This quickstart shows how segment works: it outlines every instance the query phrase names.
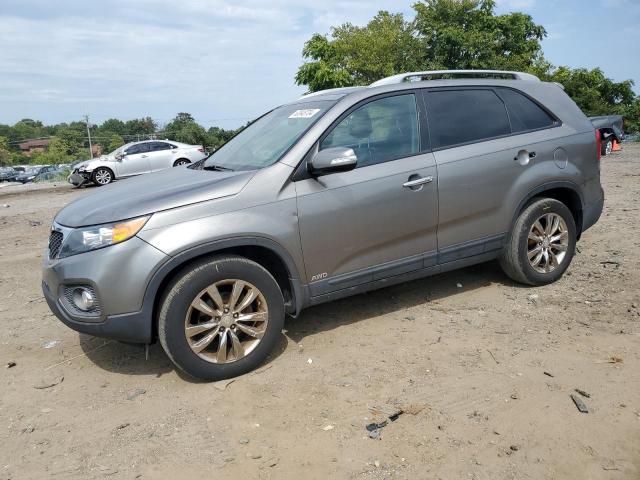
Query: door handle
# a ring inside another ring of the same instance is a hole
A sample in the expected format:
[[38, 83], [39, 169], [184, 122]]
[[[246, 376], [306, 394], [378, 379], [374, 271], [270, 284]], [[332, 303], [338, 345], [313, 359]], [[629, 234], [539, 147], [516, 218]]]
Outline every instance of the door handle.
[[142, 158], [146, 158], [149, 156], [144, 154], [140, 157]]
[[405, 188], [411, 188], [425, 184], [430, 183], [433, 181], [433, 176], [428, 176], [424, 177], [420, 177], [413, 180], [410, 180], [406, 182], [401, 185]]
[[518, 162], [523, 166], [527, 165], [528, 164], [530, 160], [535, 159], [537, 155], [535, 151], [531, 151], [531, 152], [528, 151], [523, 149], [518, 152], [516, 156], [513, 160]]

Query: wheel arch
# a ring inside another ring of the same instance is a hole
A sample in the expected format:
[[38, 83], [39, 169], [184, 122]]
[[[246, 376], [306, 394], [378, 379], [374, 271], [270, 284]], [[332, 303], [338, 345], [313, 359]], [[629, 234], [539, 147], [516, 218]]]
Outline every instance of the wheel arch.
[[577, 238], [579, 239], [582, 232], [584, 202], [579, 187], [575, 184], [571, 182], [560, 181], [544, 184], [534, 189], [523, 198], [516, 209], [512, 219], [511, 225], [514, 225], [518, 217], [534, 199], [543, 197], [556, 199], [568, 207], [574, 218], [576, 224]]
[[184, 161], [188, 163], [189, 164], [193, 163], [192, 162], [190, 159], [183, 157], [176, 159], [173, 163], [173, 167], [176, 167], [179, 162]]
[[91, 172], [91, 178], [93, 179], [96, 172], [101, 169], [106, 170], [107, 170], [111, 173], [113, 181], [117, 179], [117, 177], [114, 169], [108, 166], [102, 165], [100, 165]]
[[157, 338], [157, 322], [160, 305], [164, 292], [169, 284], [182, 269], [189, 265], [206, 257], [225, 254], [233, 254], [247, 258], [261, 265], [271, 273], [282, 290], [285, 302], [285, 312], [296, 317], [302, 309], [304, 298], [303, 290], [298, 272], [293, 260], [284, 247], [269, 239], [254, 237], [256, 238], [237, 238], [212, 242], [194, 247], [179, 253], [172, 257], [154, 272], [147, 286], [144, 298], [143, 308], [149, 309], [148, 313], [151, 318], [153, 327], [152, 338]]

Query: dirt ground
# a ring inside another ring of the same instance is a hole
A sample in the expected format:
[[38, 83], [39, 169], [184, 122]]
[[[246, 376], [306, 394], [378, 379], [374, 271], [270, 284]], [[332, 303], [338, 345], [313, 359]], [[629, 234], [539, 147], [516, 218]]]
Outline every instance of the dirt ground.
[[[92, 193], [63, 188], [0, 196], [0, 479], [184, 478], [361, 479], [640, 479], [640, 145], [636, 144], [601, 161], [607, 202], [600, 222], [583, 236], [571, 268], [560, 282], [541, 288], [526, 288], [510, 282], [493, 262], [308, 309], [297, 320], [288, 320], [279, 349], [266, 366], [227, 385], [194, 382], [176, 372], [158, 344], [151, 346], [148, 361], [142, 348], [76, 334], [52, 317], [40, 293], [40, 262], [54, 213], [74, 198]], [[380, 430], [380, 439], [369, 438], [365, 425], [383, 418], [371, 412], [371, 407], [392, 404], [408, 411]], [[589, 393], [587, 414], [579, 412], [569, 395], [577, 388]]]

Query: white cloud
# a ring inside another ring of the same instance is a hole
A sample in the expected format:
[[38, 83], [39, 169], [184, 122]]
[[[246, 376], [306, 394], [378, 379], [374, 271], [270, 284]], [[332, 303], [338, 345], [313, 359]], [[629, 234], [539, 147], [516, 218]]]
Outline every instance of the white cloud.
[[100, 2], [77, 0], [54, 4], [44, 0], [1, 0], [0, 19], [3, 43], [0, 53], [0, 123], [13, 122], [29, 114], [47, 121], [70, 121], [85, 113], [93, 114], [97, 122], [111, 116], [126, 118], [149, 115], [167, 122], [177, 111], [191, 111], [205, 124], [215, 124], [219, 118], [234, 118], [234, 125], [277, 104], [298, 96], [304, 89], [294, 85], [293, 78], [300, 63], [303, 44], [315, 31], [326, 33], [330, 26], [345, 22], [364, 23], [380, 9], [395, 11], [399, 8], [395, 0], [383, 0], [373, 7], [368, 0], [309, 0], [303, 3], [292, 0], [183, 0], [171, 3], [160, 0], [104, 0]]

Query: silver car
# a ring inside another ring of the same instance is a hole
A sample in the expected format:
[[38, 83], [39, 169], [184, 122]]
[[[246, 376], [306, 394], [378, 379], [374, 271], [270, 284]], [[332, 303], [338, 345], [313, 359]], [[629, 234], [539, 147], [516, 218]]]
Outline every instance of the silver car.
[[191, 145], [168, 140], [148, 140], [150, 141], [133, 142], [122, 146], [110, 153], [91, 160], [85, 161], [76, 165], [68, 180], [73, 185], [78, 186], [92, 182], [99, 186], [106, 185], [117, 179], [154, 172], [170, 168], [197, 162], [206, 156], [203, 146], [199, 145]]
[[200, 164], [170, 172], [161, 172], [107, 187], [65, 207], [55, 218], [44, 262], [42, 287], [49, 306], [61, 321], [77, 331], [130, 342], [150, 343], [158, 339], [175, 366], [198, 378], [221, 379], [243, 374], [260, 365], [279, 341], [286, 313], [296, 318], [305, 307], [497, 258], [509, 278], [534, 287], [558, 280], [570, 265], [580, 236], [597, 221], [603, 208], [604, 196], [600, 181], [600, 144], [593, 125], [559, 86], [519, 72], [445, 72], [462, 79], [438, 79], [442, 72], [420, 72], [391, 77], [369, 87], [333, 90], [307, 96], [266, 113]]

